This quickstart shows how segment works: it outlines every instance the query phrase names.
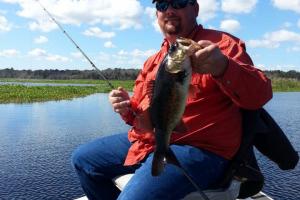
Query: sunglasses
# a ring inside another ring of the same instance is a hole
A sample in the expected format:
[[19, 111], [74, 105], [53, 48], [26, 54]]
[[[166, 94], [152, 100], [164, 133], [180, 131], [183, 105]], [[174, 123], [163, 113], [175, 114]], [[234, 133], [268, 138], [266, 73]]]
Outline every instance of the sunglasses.
[[189, 4], [193, 5], [196, 1], [197, 0], [173, 0], [169, 1], [158, 1], [156, 4], [156, 9], [161, 12], [165, 12], [168, 8], [170, 4], [172, 7], [172, 8], [176, 9], [180, 9], [184, 8]]

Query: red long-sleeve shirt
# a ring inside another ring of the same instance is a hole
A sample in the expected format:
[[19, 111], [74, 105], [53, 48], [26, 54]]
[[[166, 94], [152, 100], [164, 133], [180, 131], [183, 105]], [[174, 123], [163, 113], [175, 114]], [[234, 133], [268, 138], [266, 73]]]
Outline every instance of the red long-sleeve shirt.
[[[246, 52], [245, 45], [242, 41], [235, 37], [223, 32], [213, 30], [205, 29], [204, 30], [200, 24], [189, 37], [195, 41], [204, 40], [209, 40], [218, 45], [223, 54], [227, 56], [229, 61], [228, 66], [225, 72], [221, 77], [215, 78], [208, 74], [193, 73], [192, 76], [185, 111], [182, 117], [185, 129], [182, 133], [172, 133], [170, 144], [186, 144], [201, 148], [215, 153], [227, 159], [231, 159], [239, 148], [241, 137], [241, 117], [240, 108], [251, 109], [255, 109], [259, 108], [272, 98], [272, 92], [270, 80], [259, 70], [254, 67], [251, 59]], [[131, 99], [131, 104], [135, 114], [131, 113], [121, 117], [132, 126], [128, 133], [128, 138], [132, 143], [125, 161], [124, 165], [132, 165], [137, 163], [143, 159], [146, 155], [154, 150], [155, 146], [155, 140], [149, 116], [149, 109], [151, 90], [149, 85], [155, 78], [159, 65], [167, 51], [169, 47], [168, 42], [164, 39], [161, 50], [147, 60], [141, 72], [137, 78]]]

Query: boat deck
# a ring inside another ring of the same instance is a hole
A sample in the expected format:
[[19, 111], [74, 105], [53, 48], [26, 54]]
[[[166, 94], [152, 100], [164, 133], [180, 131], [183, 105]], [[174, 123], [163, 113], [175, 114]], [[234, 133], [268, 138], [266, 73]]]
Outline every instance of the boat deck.
[[[273, 200], [273, 199], [264, 193], [263, 192], [259, 192], [259, 193], [251, 197], [244, 199], [245, 200]], [[87, 200], [89, 199], [85, 196], [81, 197], [74, 200]], [[195, 198], [193, 199], [189, 199], [192, 200], [200, 200], [198, 197], [197, 199]]]
[[[203, 191], [209, 198], [210, 200], [231, 199], [235, 198], [237, 195], [239, 191], [240, 186], [240, 182], [236, 180], [233, 180], [227, 190], [222, 191], [210, 190]], [[134, 174], [124, 174], [126, 175], [119, 176], [113, 179], [114, 184], [122, 191], [123, 189]], [[259, 192], [259, 193], [251, 197], [245, 199], [248, 200], [274, 200], [263, 192]], [[192, 192], [192, 193], [183, 198], [182, 200], [202, 200], [201, 195], [197, 192]], [[75, 199], [76, 200], [88, 200], [87, 196], [83, 196], [83, 197]]]
[[[210, 200], [215, 200], [234, 199], [238, 194], [240, 187], [240, 182], [236, 180], [232, 180], [232, 181], [229, 187], [225, 190], [207, 190], [203, 191], [207, 196]], [[116, 177], [112, 180], [117, 187], [122, 191], [123, 189], [134, 174], [127, 174]], [[263, 192], [259, 192], [259, 193], [251, 197], [245, 199], [248, 200], [274, 200]], [[192, 192], [182, 199], [183, 200], [200, 200], [202, 199], [201, 195], [197, 192]], [[88, 200], [88, 198], [84, 196], [82, 197], [74, 200]]]

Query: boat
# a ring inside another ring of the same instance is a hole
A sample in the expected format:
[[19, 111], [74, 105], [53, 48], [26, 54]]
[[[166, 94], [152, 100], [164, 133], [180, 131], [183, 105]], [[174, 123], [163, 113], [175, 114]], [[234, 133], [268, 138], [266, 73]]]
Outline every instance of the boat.
[[[238, 191], [239, 193], [240, 182], [236, 180], [233, 180], [230, 185], [226, 190], [207, 190], [203, 191], [208, 197], [211, 200], [220, 200], [233, 199], [231, 195], [237, 196]], [[123, 189], [134, 174], [127, 174], [116, 177], [113, 181], [114, 183], [122, 192]], [[274, 200], [266, 194], [264, 192], [260, 191], [260, 192], [252, 196], [245, 199], [243, 200]], [[192, 192], [182, 199], [183, 200], [201, 200], [203, 199], [199, 193], [197, 192]], [[87, 196], [83, 196], [81, 197], [74, 200], [88, 200]]]

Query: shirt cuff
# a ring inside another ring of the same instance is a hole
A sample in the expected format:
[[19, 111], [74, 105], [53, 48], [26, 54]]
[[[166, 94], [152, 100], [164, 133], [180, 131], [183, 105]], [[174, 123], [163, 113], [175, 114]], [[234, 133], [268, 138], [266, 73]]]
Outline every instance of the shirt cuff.
[[135, 115], [137, 108], [137, 104], [131, 97], [130, 102], [131, 106], [131, 110], [129, 111], [125, 114], [121, 115], [121, 118], [129, 125], [133, 125], [133, 120], [134, 122]]

